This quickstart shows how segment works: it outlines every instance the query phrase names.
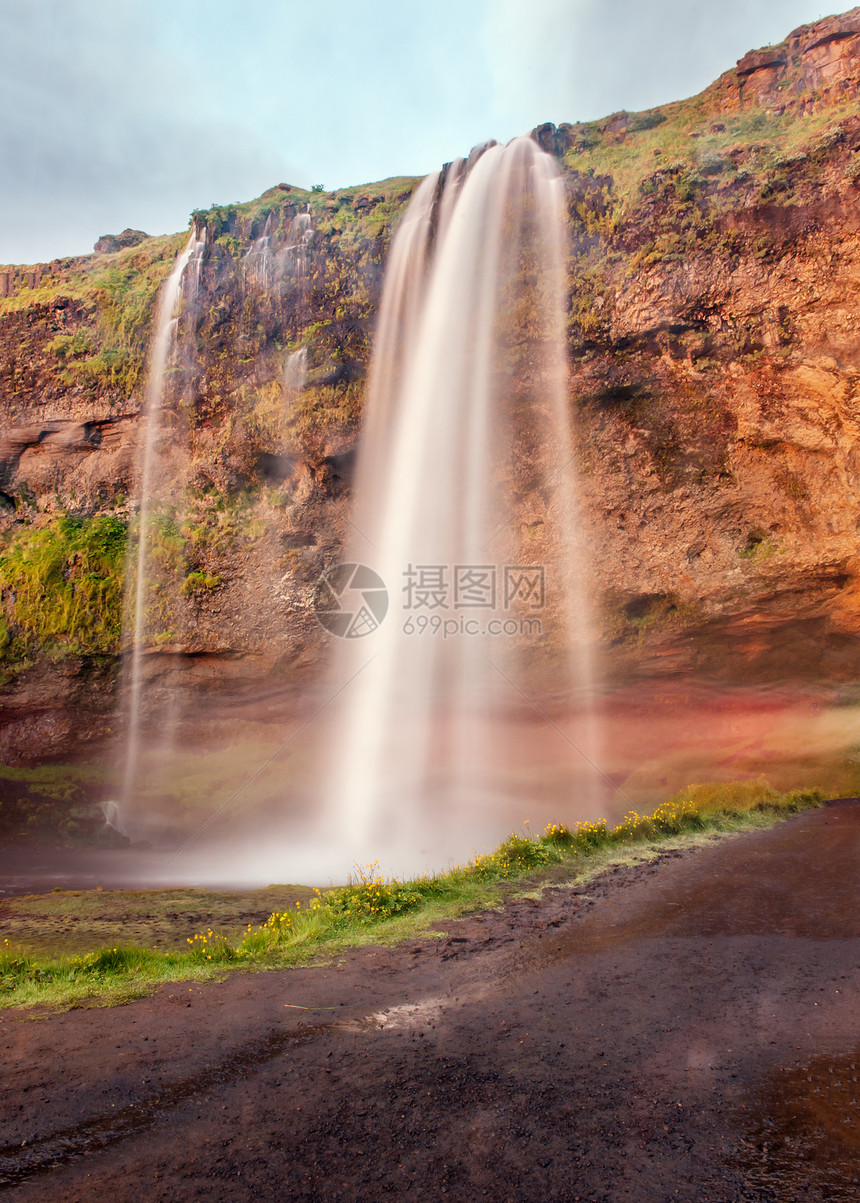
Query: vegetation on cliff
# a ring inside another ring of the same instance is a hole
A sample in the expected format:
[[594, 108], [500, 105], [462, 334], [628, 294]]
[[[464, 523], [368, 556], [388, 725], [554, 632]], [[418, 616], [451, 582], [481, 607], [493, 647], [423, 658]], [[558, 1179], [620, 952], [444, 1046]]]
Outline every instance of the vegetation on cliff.
[[[148, 238], [141, 244], [110, 255], [95, 255], [60, 261], [30, 273], [31, 287], [25, 281], [8, 296], [0, 297], [0, 314], [6, 314], [8, 331], [27, 330], [29, 338], [5, 341], [6, 364], [5, 401], [24, 399], [36, 383], [47, 387], [49, 399], [71, 394], [105, 397], [116, 406], [142, 390], [148, 341], [158, 290], [169, 274], [184, 236], [176, 235]], [[14, 320], [18, 314], [28, 320], [23, 327]], [[39, 354], [32, 356], [34, 333]]]
[[[791, 108], [782, 113], [757, 107], [718, 119], [707, 94], [645, 114], [618, 114], [612, 120], [565, 128], [564, 140], [570, 143], [563, 160], [570, 173], [571, 223], [574, 240], [571, 274], [571, 333], [573, 353], [581, 355], [618, 341], [612, 326], [616, 297], [639, 272], [708, 256], [735, 270], [745, 256], [764, 260], [774, 255], [785, 240], [786, 220], [777, 211], [798, 210], [816, 200], [824, 176], [835, 170], [855, 187], [860, 181], [860, 121], [851, 97], [806, 114]], [[712, 340], [707, 353], [715, 359], [761, 350], [760, 332], [753, 328]], [[706, 314], [692, 312], [664, 334], [679, 340], [686, 352], [700, 343]]]
[[126, 525], [108, 513], [86, 518], [65, 514], [40, 526], [27, 527], [13, 534], [0, 551], [0, 591], [4, 604], [0, 616], [0, 649], [6, 664], [20, 665], [40, 651], [50, 656], [117, 653], [121, 629], [126, 541]]

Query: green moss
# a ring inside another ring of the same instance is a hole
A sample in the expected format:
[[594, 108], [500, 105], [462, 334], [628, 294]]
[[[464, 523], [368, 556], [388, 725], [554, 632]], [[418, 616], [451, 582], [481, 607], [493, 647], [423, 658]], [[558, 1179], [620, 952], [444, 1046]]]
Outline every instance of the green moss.
[[70, 764], [52, 764], [40, 765], [30, 768], [10, 766], [0, 764], [0, 781], [19, 784], [23, 788], [38, 794], [44, 798], [66, 801], [76, 799], [86, 784], [100, 782], [103, 777], [103, 770], [100, 765]]
[[[190, 608], [218, 589], [228, 580], [238, 550], [251, 544], [266, 533], [266, 523], [257, 515], [255, 495], [247, 490], [237, 490], [225, 495], [213, 487], [205, 490], [188, 490], [170, 503], [162, 502], [148, 514], [145, 531], [147, 581], [144, 600], [144, 640], [157, 647], [174, 642], [185, 628]], [[130, 592], [136, 591], [137, 549], [140, 537], [139, 518], [131, 525], [130, 540], [132, 548]]]
[[364, 396], [363, 387], [356, 382], [343, 387], [323, 386], [306, 387], [301, 393], [290, 415], [290, 428], [293, 436], [307, 452], [321, 452], [330, 433], [335, 430], [347, 428], [356, 428], [359, 423]]
[[24, 769], [0, 764], [0, 840], [5, 845], [34, 841], [42, 847], [92, 847], [107, 842], [117, 834], [105, 828], [104, 815], [97, 799], [111, 796], [111, 767], [105, 765], [53, 764]]
[[768, 533], [757, 530], [751, 530], [748, 534], [745, 545], [739, 550], [739, 555], [744, 559], [756, 563], [763, 563], [776, 554], [782, 554], [784, 550]]
[[0, 553], [0, 590], [5, 638], [0, 635], [5, 660], [22, 662], [39, 647], [53, 655], [114, 653], [119, 645], [126, 545], [126, 526], [116, 518], [105, 514], [87, 519], [64, 515], [14, 534]]
[[47, 347], [48, 351], [54, 354], [59, 359], [64, 361], [78, 359], [88, 354], [91, 349], [91, 340], [86, 331], [80, 330], [72, 334], [58, 334]]
[[222, 577], [215, 575], [211, 575], [201, 571], [197, 571], [189, 574], [182, 583], [182, 595], [188, 597], [202, 597], [214, 591], [222, 585]]
[[37, 289], [22, 288], [9, 297], [0, 297], [0, 314], [51, 305], [60, 298], [83, 302], [82, 326], [72, 332], [57, 334], [45, 348], [63, 364], [56, 377], [68, 387], [83, 385], [90, 388], [117, 390], [127, 397], [136, 389], [142, 376], [155, 301], [159, 288], [169, 273], [187, 233], [150, 239], [136, 246], [110, 255], [92, 255], [60, 262], [59, 271], [46, 275]]

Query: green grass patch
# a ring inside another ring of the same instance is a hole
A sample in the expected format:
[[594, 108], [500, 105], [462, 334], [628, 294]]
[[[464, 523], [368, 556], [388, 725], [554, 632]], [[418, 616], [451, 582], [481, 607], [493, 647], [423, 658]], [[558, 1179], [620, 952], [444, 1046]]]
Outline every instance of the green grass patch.
[[126, 525], [111, 515], [99, 515], [88, 519], [65, 515], [15, 533], [0, 552], [0, 664], [24, 660], [38, 647], [49, 654], [112, 654], [118, 649], [121, 629], [126, 540]]
[[144, 538], [147, 582], [144, 592], [143, 639], [150, 646], [162, 646], [180, 638], [187, 626], [190, 607], [200, 603], [223, 586], [229, 586], [236, 552], [265, 535], [266, 525], [257, 512], [257, 499], [246, 489], [223, 495], [214, 490], [208, 491], [189, 490], [170, 501], [156, 501], [142, 529], [139, 515], [130, 521], [129, 541], [134, 553], [129, 564], [128, 597], [134, 597], [138, 570], [140, 539]]
[[[253, 970], [293, 967], [344, 948], [371, 943], [390, 943], [435, 929], [438, 924], [474, 910], [498, 907], [507, 896], [557, 881], [587, 878], [610, 863], [647, 858], [669, 842], [685, 844], [722, 834], [765, 827], [797, 811], [820, 804], [823, 796], [816, 790], [777, 792], [765, 780], [692, 786], [664, 802], [649, 816], [632, 812], [613, 828], [603, 820], [571, 826], [552, 824], [537, 838], [514, 833], [494, 851], [444, 872], [403, 882], [382, 877], [375, 866], [359, 870], [346, 885], [309, 893], [283, 909], [274, 909], [264, 923], [249, 922], [238, 935], [219, 927], [216, 914], [185, 939], [185, 950], [164, 950], [124, 944], [119, 937], [105, 947], [74, 956], [40, 960], [6, 937], [0, 947], [0, 1007], [67, 1007], [116, 1004], [147, 993], [164, 981], [213, 979], [234, 968]], [[43, 903], [59, 917], [74, 909], [61, 894], [52, 908], [50, 899]], [[136, 892], [135, 898], [159, 892]], [[195, 891], [173, 891], [174, 897]]]
[[44, 275], [37, 288], [20, 287], [11, 296], [0, 298], [0, 315], [53, 304], [60, 297], [84, 302], [90, 311], [86, 325], [70, 334], [58, 334], [46, 347], [56, 358], [59, 378], [68, 386], [81, 384], [92, 389], [110, 389], [128, 397], [137, 389], [142, 379], [148, 339], [158, 290], [171, 271], [177, 253], [189, 235], [185, 233], [148, 238], [136, 246], [109, 255], [95, 254], [61, 261], [57, 272]]
[[0, 946], [6, 939], [18, 954], [41, 962], [85, 955], [118, 944], [166, 953], [187, 952], [187, 939], [213, 927], [233, 942], [240, 942], [250, 925], [261, 926], [275, 910], [294, 908], [297, 901], [306, 906], [315, 896], [310, 886], [280, 885], [254, 890], [210, 890], [203, 888], [150, 889], [104, 889], [56, 890], [43, 894], [15, 897], [0, 902]]
[[[708, 181], [731, 182], [743, 173], [759, 188], [762, 200], [778, 198], [780, 176], [802, 167], [808, 158], [814, 160], [828, 152], [838, 123], [851, 115], [851, 104], [829, 107], [818, 113], [803, 113], [790, 109], [781, 115], [754, 108], [714, 121], [706, 93], [684, 101], [669, 104], [649, 114], [631, 114], [623, 139], [602, 130], [600, 120], [575, 127], [577, 138], [565, 157], [566, 165], [586, 175], [612, 176], [614, 195], [634, 202], [654, 189], [656, 174], [669, 172], [679, 177], [687, 200]], [[735, 164], [738, 148], [749, 151], [741, 167]], [[659, 116], [662, 120], [647, 121], [648, 116]]]

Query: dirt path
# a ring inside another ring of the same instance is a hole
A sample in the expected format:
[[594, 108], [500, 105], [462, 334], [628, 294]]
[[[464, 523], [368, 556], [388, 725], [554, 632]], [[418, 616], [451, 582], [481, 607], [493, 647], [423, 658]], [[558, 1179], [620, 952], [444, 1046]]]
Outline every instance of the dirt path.
[[3, 1063], [0, 1186], [9, 1198], [25, 1200], [268, 1200], [487, 1199], [516, 1201], [577, 1200], [847, 1201], [858, 1193], [858, 1154], [860, 802], [805, 813], [769, 831], [736, 837], [696, 852], [669, 855], [653, 865], [611, 871], [581, 890], [563, 889], [449, 926], [449, 939], [351, 953], [332, 966], [283, 973], [235, 975], [220, 985], [167, 987], [155, 997], [113, 1010], [79, 1011], [31, 1023], [7, 1014], [0, 1023]]

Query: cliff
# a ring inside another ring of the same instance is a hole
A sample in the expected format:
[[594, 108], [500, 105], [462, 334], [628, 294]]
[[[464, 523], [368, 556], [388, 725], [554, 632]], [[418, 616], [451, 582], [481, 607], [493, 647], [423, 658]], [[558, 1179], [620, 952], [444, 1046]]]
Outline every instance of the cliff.
[[[779, 46], [752, 52], [699, 96], [645, 113], [619, 113], [597, 123], [538, 127], [533, 136], [564, 165], [569, 208], [571, 394], [583, 471], [583, 505], [608, 679], [694, 672], [734, 680], [856, 680], [860, 605], [858, 458], [860, 454], [860, 217], [860, 9], [796, 30]], [[202, 690], [259, 681], [301, 683], [318, 672], [326, 652], [311, 610], [313, 585], [323, 567], [337, 561], [348, 527], [350, 477], [361, 415], [371, 336], [388, 244], [416, 181], [399, 179], [325, 195], [278, 184], [254, 202], [197, 211], [192, 220], [209, 233], [195, 300], [180, 317], [182, 362], [174, 369], [163, 459], [161, 554], [175, 587], [149, 658], [154, 706], [161, 686], [185, 678]], [[18, 765], [68, 755], [111, 730], [120, 640], [121, 543], [132, 515], [147, 346], [155, 297], [185, 237], [183, 233], [46, 265], [0, 268], [0, 554], [2, 685], [0, 692], [0, 761]]]

